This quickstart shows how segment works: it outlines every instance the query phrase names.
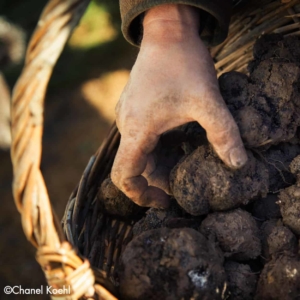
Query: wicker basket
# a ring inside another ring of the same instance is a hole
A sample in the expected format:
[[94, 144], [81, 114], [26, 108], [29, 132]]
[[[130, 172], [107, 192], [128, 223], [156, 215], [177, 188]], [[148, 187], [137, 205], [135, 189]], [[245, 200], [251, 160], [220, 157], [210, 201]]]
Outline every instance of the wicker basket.
[[[37, 258], [43, 268], [49, 283], [61, 286], [66, 283], [72, 286], [73, 294], [67, 299], [76, 299], [81, 296], [91, 297], [95, 291], [102, 299], [115, 299], [112, 294], [118, 295], [114, 288], [118, 283], [116, 272], [120, 255], [125, 246], [132, 238], [133, 220], [126, 220], [108, 216], [102, 211], [96, 198], [97, 192], [102, 182], [109, 174], [119, 145], [120, 135], [114, 124], [107, 138], [97, 152], [90, 160], [77, 187], [71, 195], [68, 201], [62, 223], [64, 235], [77, 251], [74, 251], [68, 246], [52, 211], [39, 167], [40, 159], [40, 145], [37, 150], [34, 145], [41, 143], [42, 116], [41, 112], [46, 86], [54, 65], [69, 35], [81, 16], [89, 0], [51, 0], [44, 11], [36, 31], [29, 46], [25, 68], [14, 91], [13, 102], [13, 138], [12, 157], [15, 175], [14, 184], [14, 195], [17, 207], [22, 215], [22, 220], [25, 233], [30, 241], [38, 248]], [[211, 49], [218, 75], [232, 70], [247, 72], [247, 64], [252, 58], [252, 50], [255, 40], [264, 33], [281, 33], [285, 35], [300, 35], [300, 7], [299, 0], [256, 0], [241, 9], [233, 16], [227, 40], [217, 47]], [[39, 78], [47, 79], [32, 81], [33, 73]], [[93, 275], [91, 275], [89, 264], [93, 267]], [[34, 161], [30, 158], [33, 154], [37, 157]], [[54, 40], [57, 45], [52, 47]]]
[[[114, 124], [108, 137], [96, 154], [90, 160], [81, 179], [78, 187], [72, 194], [68, 202], [63, 220], [63, 228], [68, 239], [83, 255], [89, 259], [92, 265], [107, 272], [110, 279], [116, 284], [115, 271], [118, 265], [118, 258], [124, 247], [132, 238], [131, 229], [134, 222], [130, 221], [125, 222], [105, 215], [100, 209], [96, 200], [96, 195], [101, 182], [109, 175], [119, 143], [120, 135]], [[233, 16], [228, 38], [220, 45], [211, 49], [218, 75], [233, 70], [247, 73], [248, 62], [252, 60], [252, 49], [257, 38], [266, 33], [283, 33], [287, 35], [300, 35], [300, 7], [299, 0], [284, 3], [277, 1], [267, 1], [257, 9], [254, 2], [248, 5]]]

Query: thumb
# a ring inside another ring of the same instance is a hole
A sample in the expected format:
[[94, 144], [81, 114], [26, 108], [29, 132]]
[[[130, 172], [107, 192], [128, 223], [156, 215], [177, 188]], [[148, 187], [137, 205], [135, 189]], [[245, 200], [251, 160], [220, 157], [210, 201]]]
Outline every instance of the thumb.
[[247, 161], [247, 154], [240, 136], [240, 133], [238, 127], [220, 94], [218, 93], [209, 99], [205, 99], [206, 105], [197, 109], [195, 115], [195, 120], [206, 130], [207, 138], [222, 161], [228, 166], [235, 169], [242, 167]]

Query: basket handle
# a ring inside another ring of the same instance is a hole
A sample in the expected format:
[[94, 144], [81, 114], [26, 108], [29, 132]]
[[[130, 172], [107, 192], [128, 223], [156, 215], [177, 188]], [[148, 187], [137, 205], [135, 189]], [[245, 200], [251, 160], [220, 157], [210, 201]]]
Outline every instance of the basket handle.
[[87, 260], [80, 258], [65, 239], [60, 225], [52, 209], [43, 177], [41, 173], [40, 166], [42, 147], [43, 115], [43, 106], [47, 86], [55, 64], [73, 30], [79, 21], [90, 1], [91, 0], [50, 0], [42, 13], [35, 31], [31, 39], [27, 50], [24, 69], [14, 88], [12, 99], [12, 142], [11, 155], [14, 176], [13, 183], [13, 194], [16, 206], [21, 215], [23, 229], [28, 240], [37, 248], [37, 259], [43, 269], [49, 285], [55, 288], [69, 287], [70, 295], [60, 295], [62, 299], [77, 299], [82, 296], [91, 297], [96, 293], [103, 299], [117, 299], [109, 292], [95, 281], [95, 277]]

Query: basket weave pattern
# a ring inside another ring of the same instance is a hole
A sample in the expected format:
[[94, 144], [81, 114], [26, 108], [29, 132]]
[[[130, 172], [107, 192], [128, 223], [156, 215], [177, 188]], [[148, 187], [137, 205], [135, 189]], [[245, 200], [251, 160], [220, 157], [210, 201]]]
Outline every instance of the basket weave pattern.
[[43, 104], [46, 88], [54, 66], [63, 48], [73, 29], [77, 24], [89, 3], [89, 0], [51, 0], [44, 10], [28, 47], [24, 69], [14, 89], [12, 100], [12, 142], [11, 155], [14, 175], [13, 186], [13, 192], [15, 203], [21, 215], [23, 229], [28, 240], [37, 248], [37, 259], [43, 270], [50, 286], [61, 289], [69, 286], [70, 295], [58, 295], [62, 299], [77, 299], [83, 296], [90, 299], [95, 293], [104, 299], [116, 299], [104, 286], [105, 277], [103, 272], [93, 272], [87, 259], [78, 256], [78, 254], [65, 239], [60, 224], [52, 210], [45, 184], [40, 168], [43, 122]]
[[252, 50], [255, 42], [262, 34], [279, 33], [285, 36], [294, 35], [300, 35], [300, 7], [299, 0], [279, 0], [273, 1], [268, 0], [256, 1], [252, 1], [242, 9], [237, 10], [233, 16], [229, 30], [229, 34], [226, 40], [221, 44], [211, 49], [211, 53], [214, 59], [218, 76], [226, 72], [235, 71], [247, 73], [247, 64], [253, 59]]

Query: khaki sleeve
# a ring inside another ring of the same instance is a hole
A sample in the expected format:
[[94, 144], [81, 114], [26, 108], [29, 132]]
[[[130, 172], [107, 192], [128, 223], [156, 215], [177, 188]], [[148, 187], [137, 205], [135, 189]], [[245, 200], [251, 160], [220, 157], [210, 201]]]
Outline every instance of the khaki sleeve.
[[142, 23], [144, 12], [149, 9], [155, 6], [165, 4], [181, 4], [190, 5], [199, 8], [200, 18], [200, 24], [199, 33], [204, 41], [211, 46], [215, 45], [223, 41], [226, 37], [228, 33], [228, 28], [230, 20], [232, 5], [232, 0], [120, 0], [120, 5], [122, 21], [122, 31], [126, 39], [133, 45], [139, 46], [142, 38], [143, 30]]

